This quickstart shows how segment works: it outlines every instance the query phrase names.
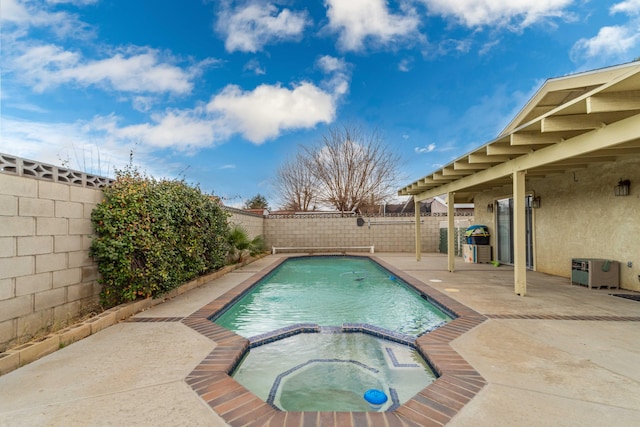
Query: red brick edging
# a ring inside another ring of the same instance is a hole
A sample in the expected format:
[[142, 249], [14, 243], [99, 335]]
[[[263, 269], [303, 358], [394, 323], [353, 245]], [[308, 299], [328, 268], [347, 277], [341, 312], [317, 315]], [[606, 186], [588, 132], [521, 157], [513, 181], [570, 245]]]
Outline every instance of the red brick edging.
[[286, 412], [277, 410], [238, 383], [229, 375], [249, 348], [248, 340], [210, 321], [211, 317], [242, 296], [245, 292], [289, 257], [283, 258], [182, 320], [185, 325], [216, 342], [217, 346], [186, 378], [187, 384], [218, 414], [231, 426], [331, 426], [342, 427], [368, 425], [375, 426], [437, 426], [444, 425], [487, 384], [484, 378], [450, 346], [450, 342], [485, 321], [485, 317], [412, 277], [396, 270], [376, 257], [369, 257], [457, 317], [442, 327], [418, 338], [415, 343], [417, 349], [438, 375], [437, 379], [393, 412]]

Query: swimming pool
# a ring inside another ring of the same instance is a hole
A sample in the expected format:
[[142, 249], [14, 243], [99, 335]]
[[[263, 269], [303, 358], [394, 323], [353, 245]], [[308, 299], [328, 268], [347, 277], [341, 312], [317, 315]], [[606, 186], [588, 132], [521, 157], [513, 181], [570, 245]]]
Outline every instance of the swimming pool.
[[[428, 365], [412, 345], [416, 337], [449, 321], [451, 317], [423, 297], [420, 293], [368, 258], [339, 256], [289, 258], [220, 315], [214, 318], [215, 323], [250, 339], [251, 349], [232, 375], [234, 379], [273, 406], [285, 411], [356, 411], [391, 410], [410, 398], [436, 378]], [[364, 393], [371, 389], [383, 392], [389, 400], [380, 407], [371, 407], [364, 399]], [[289, 330], [297, 325], [296, 332], [294, 337]]]
[[378, 264], [367, 258], [342, 256], [292, 257], [284, 262], [241, 299], [213, 320], [218, 324], [247, 338], [298, 323], [313, 323], [323, 326], [340, 326], [346, 323], [363, 323], [376, 326], [397, 333], [415, 336], [438, 327], [452, 318]]
[[[211, 321], [216, 318], [286, 260], [300, 255], [268, 257], [265, 267], [250, 268], [251, 274], [230, 289], [213, 299], [182, 320], [184, 325], [215, 343], [212, 350], [184, 379], [189, 387], [226, 422], [232, 425], [252, 423], [256, 425], [318, 425], [340, 427], [347, 425], [418, 425], [445, 424], [486, 386], [486, 380], [451, 346], [451, 342], [486, 321], [486, 317], [414, 277], [407, 271], [425, 272], [424, 265], [400, 269], [393, 257], [388, 259], [365, 255], [408, 283], [422, 295], [452, 315], [453, 319], [435, 330], [413, 339], [413, 346], [438, 376], [434, 381], [396, 409], [376, 412], [340, 411], [281, 411], [236, 381], [232, 376], [244, 358], [248, 356], [252, 344], [249, 340]], [[365, 326], [350, 328], [351, 332], [360, 332]], [[302, 329], [305, 334], [306, 326], [289, 328]]]

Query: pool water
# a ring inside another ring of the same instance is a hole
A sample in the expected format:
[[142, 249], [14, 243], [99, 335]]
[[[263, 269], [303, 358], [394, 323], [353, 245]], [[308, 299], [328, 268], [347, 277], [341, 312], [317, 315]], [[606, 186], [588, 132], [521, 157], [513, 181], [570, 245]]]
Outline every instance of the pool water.
[[[435, 376], [427, 364], [412, 346], [417, 336], [450, 320], [449, 316], [425, 299], [419, 293], [369, 258], [325, 256], [291, 258], [285, 261], [213, 321], [249, 339], [252, 347], [233, 373], [234, 379], [268, 403], [285, 411], [361, 411], [392, 410], [408, 400], [434, 380]], [[389, 399], [382, 407], [371, 407], [363, 397], [369, 389], [382, 390]], [[302, 333], [292, 336], [292, 329]]]
[[248, 338], [299, 323], [313, 323], [323, 326], [340, 326], [346, 323], [365, 323], [403, 334], [416, 336], [451, 319], [450, 317], [379, 265], [368, 258], [331, 256], [333, 257], [305, 257], [288, 259], [230, 308], [214, 320], [218, 324]]
[[[411, 347], [359, 333], [314, 333], [297, 335], [252, 349], [234, 374], [234, 379], [265, 401], [283, 410], [290, 411], [361, 411], [388, 410], [408, 400], [436, 378], [421, 357]], [[380, 409], [370, 407], [362, 396], [369, 388], [381, 390], [390, 398]]]

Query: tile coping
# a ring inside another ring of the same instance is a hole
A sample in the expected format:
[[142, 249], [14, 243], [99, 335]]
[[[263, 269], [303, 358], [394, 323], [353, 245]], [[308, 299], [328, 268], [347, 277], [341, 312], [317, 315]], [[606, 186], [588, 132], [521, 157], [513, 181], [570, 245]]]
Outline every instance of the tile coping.
[[[388, 412], [287, 412], [278, 410], [235, 381], [230, 375], [251, 347], [275, 338], [269, 333], [247, 339], [214, 323], [210, 319], [223, 311], [240, 298], [252, 287], [286, 260], [300, 255], [291, 255], [283, 257], [183, 319], [182, 323], [217, 343], [212, 352], [201, 361], [185, 379], [188, 385], [222, 418], [231, 426], [306, 425], [338, 426], [361, 425], [436, 426], [445, 424], [486, 385], [486, 380], [461, 356], [450, 346], [450, 342], [485, 321], [486, 317], [416, 279], [394, 268], [375, 256], [357, 255], [373, 260], [419, 292], [427, 299], [450, 314], [453, 319], [439, 328], [415, 338], [411, 336], [412, 345], [432, 368], [438, 378], [408, 401]], [[383, 335], [386, 331], [363, 324], [346, 324], [342, 327], [352, 331]], [[279, 332], [292, 334], [313, 331], [318, 325], [304, 324], [286, 328]], [[405, 342], [407, 337], [395, 337], [397, 342]]]

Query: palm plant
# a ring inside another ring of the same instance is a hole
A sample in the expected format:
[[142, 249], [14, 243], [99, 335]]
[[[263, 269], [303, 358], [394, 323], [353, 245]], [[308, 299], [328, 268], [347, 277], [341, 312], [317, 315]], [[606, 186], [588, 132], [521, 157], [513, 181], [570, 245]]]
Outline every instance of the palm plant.
[[266, 247], [264, 239], [261, 235], [251, 239], [245, 229], [238, 225], [234, 225], [230, 230], [227, 240], [229, 247], [229, 252], [228, 259], [230, 263], [242, 262], [243, 258], [248, 255], [253, 256], [265, 251]]

